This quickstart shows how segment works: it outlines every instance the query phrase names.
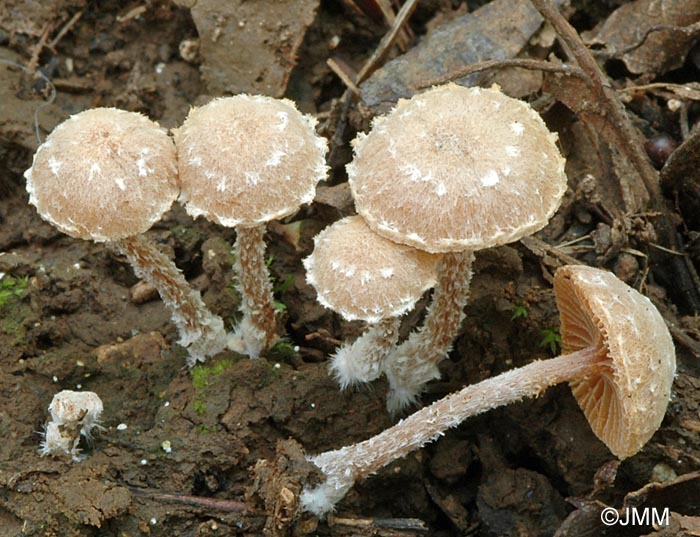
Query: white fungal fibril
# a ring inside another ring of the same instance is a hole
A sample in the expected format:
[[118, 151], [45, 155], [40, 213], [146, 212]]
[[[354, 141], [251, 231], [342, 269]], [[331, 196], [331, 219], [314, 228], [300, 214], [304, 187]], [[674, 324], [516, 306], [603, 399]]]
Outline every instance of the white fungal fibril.
[[89, 440], [92, 436], [91, 432], [95, 427], [99, 427], [99, 420], [103, 410], [103, 403], [97, 394], [93, 392], [79, 392], [68, 390], [63, 390], [54, 396], [48, 408], [52, 419], [46, 426], [40, 452], [42, 456], [49, 455], [71, 455], [72, 461], [81, 461], [79, 445], [81, 435]]

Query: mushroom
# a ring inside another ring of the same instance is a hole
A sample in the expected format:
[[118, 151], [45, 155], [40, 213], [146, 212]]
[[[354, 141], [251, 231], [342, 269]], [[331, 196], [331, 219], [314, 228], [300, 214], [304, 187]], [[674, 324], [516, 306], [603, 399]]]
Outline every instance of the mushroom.
[[168, 134], [154, 122], [140, 114], [111, 108], [96, 108], [76, 114], [57, 126], [35, 153], [32, 166], [25, 174], [30, 203], [34, 205], [42, 218], [72, 237], [109, 243], [128, 258], [137, 276], [153, 284], [170, 310], [180, 336], [180, 344], [189, 350], [189, 366], [225, 349], [226, 336], [221, 318], [212, 314], [202, 300], [199, 292], [192, 289], [174, 263], [142, 235], [169, 209], [178, 192], [175, 148]]
[[192, 217], [203, 216], [218, 224], [236, 229], [236, 254], [235, 269], [242, 298], [243, 318], [229, 343], [229, 348], [256, 358], [277, 340], [277, 326], [271, 285], [265, 260], [265, 223], [295, 213], [301, 205], [313, 201], [317, 182], [326, 176], [325, 156], [327, 149], [326, 140], [315, 133], [316, 119], [299, 112], [291, 101], [261, 96], [239, 95], [214, 100], [204, 106], [191, 110], [183, 125], [174, 131], [178, 156], [181, 186], [180, 200]]
[[557, 209], [567, 186], [564, 163], [556, 145], [557, 136], [549, 131], [539, 115], [526, 103], [506, 96], [495, 86], [490, 89], [469, 88], [448, 84], [399, 102], [387, 116], [376, 118], [369, 134], [360, 134], [354, 142], [354, 159], [347, 167], [350, 185], [358, 212], [375, 232], [391, 240], [435, 253], [444, 253], [438, 272], [438, 283], [423, 327], [413, 334], [386, 360], [386, 372], [390, 382], [389, 407], [394, 412], [414, 401], [425, 383], [439, 376], [438, 363], [447, 356], [464, 317], [463, 310], [468, 298], [474, 251], [515, 241], [544, 227]]
[[380, 376], [384, 359], [395, 346], [398, 340], [401, 315], [410, 310], [425, 291], [435, 284], [435, 271], [439, 256], [388, 240], [372, 232], [360, 216], [351, 216], [342, 219], [327, 227], [314, 238], [314, 251], [304, 262], [308, 281], [316, 290], [320, 304], [337, 312], [347, 321], [362, 320], [370, 324], [368, 330], [351, 344], [343, 344], [332, 357], [331, 370], [343, 389], [355, 383], [372, 381]]
[[75, 462], [82, 460], [78, 446], [81, 435], [90, 440], [92, 436], [91, 432], [94, 427], [101, 428], [99, 422], [103, 409], [103, 404], [99, 396], [94, 392], [80, 392], [68, 390], [63, 390], [54, 395], [48, 409], [52, 418], [46, 426], [40, 451], [41, 456], [69, 454]]
[[593, 431], [618, 458], [623, 459], [636, 454], [660, 426], [668, 403], [675, 370], [675, 354], [673, 342], [663, 319], [650, 300], [606, 271], [585, 266], [560, 267], [555, 276], [554, 289], [561, 318], [563, 355], [553, 359], [537, 361], [467, 387], [428, 406], [374, 437], [360, 443], [309, 457], [325, 474], [327, 480], [313, 489], [305, 488], [301, 498], [304, 509], [319, 516], [331, 510], [357, 480], [435, 439], [467, 418], [526, 397], [537, 396], [548, 387], [563, 382], [568, 382]]

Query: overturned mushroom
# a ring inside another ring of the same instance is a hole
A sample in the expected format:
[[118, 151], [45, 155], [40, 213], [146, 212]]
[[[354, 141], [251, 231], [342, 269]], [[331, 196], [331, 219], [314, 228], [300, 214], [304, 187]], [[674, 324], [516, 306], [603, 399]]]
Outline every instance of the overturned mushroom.
[[30, 203], [34, 205], [42, 218], [72, 237], [109, 243], [128, 257], [137, 276], [153, 284], [170, 310], [180, 335], [179, 343], [189, 350], [189, 365], [225, 349], [226, 337], [222, 320], [207, 309], [198, 291], [192, 289], [174, 263], [142, 235], [168, 210], [178, 193], [175, 148], [167, 133], [156, 124], [141, 114], [110, 108], [97, 108], [76, 114], [55, 128], [36, 152], [31, 168], [25, 172]]
[[180, 197], [190, 215], [203, 216], [223, 226], [236, 228], [236, 269], [244, 316], [229, 344], [232, 349], [256, 357], [278, 339], [271, 285], [265, 260], [264, 223], [295, 213], [302, 204], [312, 201], [318, 181], [325, 178], [327, 168], [325, 163], [326, 141], [315, 133], [315, 119], [299, 112], [291, 101], [260, 96], [238, 95], [233, 97], [217, 99], [204, 106], [192, 110], [183, 125], [174, 131], [178, 155], [182, 191]]
[[316, 289], [320, 303], [342, 315], [347, 320], [363, 320], [370, 324], [369, 330], [351, 344], [343, 344], [332, 358], [331, 369], [342, 388], [360, 382], [371, 382], [381, 374], [384, 359], [397, 343], [401, 316], [412, 308], [423, 293], [435, 284], [435, 269], [440, 256], [387, 240], [371, 231], [360, 216], [351, 216], [340, 220], [325, 229], [314, 238], [315, 246], [313, 253], [304, 260], [308, 282]]
[[103, 408], [103, 404], [100, 398], [95, 392], [63, 390], [54, 395], [48, 409], [52, 419], [47, 423], [43, 437], [40, 452], [42, 456], [51, 455], [71, 455], [72, 460], [77, 462], [81, 460], [79, 445], [81, 436], [90, 441], [92, 437], [92, 430], [100, 427], [99, 423]]
[[556, 135], [550, 132], [538, 114], [527, 103], [505, 96], [495, 87], [490, 89], [470, 88], [449, 84], [399, 102], [391, 114], [376, 119], [369, 134], [360, 134], [354, 143], [355, 157], [346, 169], [358, 212], [375, 232], [389, 239], [431, 252], [444, 253], [438, 272], [438, 283], [423, 327], [412, 335], [387, 359], [386, 372], [390, 382], [389, 407], [394, 412], [414, 401], [426, 382], [439, 376], [437, 364], [447, 356], [464, 317], [463, 310], [468, 298], [474, 251], [515, 241], [544, 227], [559, 205], [567, 184], [563, 160], [556, 146]]
[[660, 426], [668, 403], [675, 370], [675, 350], [665, 322], [651, 301], [606, 271], [583, 266], [567, 266], [559, 269], [555, 275], [554, 288], [560, 313], [564, 355], [553, 359], [537, 361], [467, 387], [424, 408], [374, 437], [359, 443], [309, 458], [326, 474], [326, 482], [302, 493], [303, 508], [320, 516], [332, 509], [358, 479], [364, 478], [392, 461], [437, 438], [447, 429], [456, 426], [467, 418], [526, 397], [537, 396], [548, 387], [563, 382], [569, 382], [573, 393], [595, 433], [618, 458], [623, 459], [636, 454]]

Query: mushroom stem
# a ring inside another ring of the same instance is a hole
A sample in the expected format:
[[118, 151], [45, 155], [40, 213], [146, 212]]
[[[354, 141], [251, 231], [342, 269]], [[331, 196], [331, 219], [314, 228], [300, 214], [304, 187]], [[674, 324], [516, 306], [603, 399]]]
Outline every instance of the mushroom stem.
[[191, 288], [181, 272], [175, 265], [170, 258], [163, 254], [152, 242], [142, 235], [135, 235], [130, 237], [112, 241], [117, 250], [127, 257], [131, 264], [137, 277], [144, 279], [156, 287], [163, 301], [170, 310], [173, 322], [177, 326], [180, 337], [179, 343], [189, 351], [187, 362], [190, 367], [200, 361], [225, 349], [227, 340], [223, 322], [220, 317], [211, 313], [203, 301], [199, 292]]
[[373, 381], [381, 375], [385, 359], [395, 347], [398, 341], [401, 321], [400, 317], [395, 316], [384, 319], [372, 324], [360, 337], [350, 344], [343, 344], [336, 352], [331, 359], [330, 370], [343, 389], [355, 384]]
[[385, 370], [390, 386], [387, 405], [392, 414], [399, 411], [415, 401], [426, 383], [441, 376], [437, 366], [447, 356], [458, 333], [465, 315], [464, 309], [468, 301], [474, 255], [472, 251], [445, 253], [438, 267], [438, 281], [423, 326], [415, 332], [393, 352], [385, 362]]
[[265, 259], [265, 244], [264, 240], [265, 224], [254, 226], [236, 226], [237, 236], [235, 246], [236, 259], [234, 268], [238, 279], [238, 289], [242, 296], [241, 309], [244, 318], [236, 328], [232, 340], [228, 342], [231, 349], [254, 358], [259, 357], [262, 351], [272, 346], [278, 338], [277, 331], [276, 311], [273, 305], [273, 291]]
[[397, 459], [443, 435], [445, 430], [456, 426], [467, 418], [530, 396], [537, 396], [552, 385], [585, 377], [602, 366], [600, 348], [594, 346], [552, 359], [535, 361], [523, 367], [506, 372], [473, 385], [468, 386], [420, 410], [381, 433], [365, 441], [308, 458], [326, 475], [326, 481], [311, 490], [305, 489], [301, 496], [303, 509], [320, 516], [328, 512], [342, 498], [358, 479], [364, 478]]

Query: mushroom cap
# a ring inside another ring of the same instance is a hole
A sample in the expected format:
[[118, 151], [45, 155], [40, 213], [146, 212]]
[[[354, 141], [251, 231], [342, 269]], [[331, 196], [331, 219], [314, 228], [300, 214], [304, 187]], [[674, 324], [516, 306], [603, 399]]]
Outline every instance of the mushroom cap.
[[204, 106], [192, 109], [182, 126], [174, 131], [179, 163], [181, 190], [180, 200], [192, 217], [203, 216], [225, 227], [252, 226], [295, 213], [302, 204], [313, 201], [317, 182], [326, 177], [327, 167], [325, 161], [327, 146], [326, 140], [315, 133], [316, 118], [301, 113], [290, 100], [242, 94], [214, 100]]
[[399, 102], [389, 114], [375, 119], [370, 134], [360, 134], [353, 143], [355, 155], [347, 170], [358, 213], [363, 216], [374, 231], [390, 239], [432, 252], [475, 250], [512, 242], [544, 227], [559, 205], [567, 186], [563, 160], [556, 146], [557, 136], [549, 131], [539, 115], [526, 103], [506, 96], [497, 89], [467, 88], [453, 84], [447, 84]]
[[360, 216], [351, 216], [342, 219], [324, 229], [314, 238], [315, 246], [313, 253], [304, 260], [308, 281], [316, 290], [320, 304], [339, 313], [347, 320], [362, 320], [373, 323], [385, 318], [401, 315], [412, 308], [425, 291], [435, 285], [437, 265], [440, 256], [432, 254], [390, 241], [372, 232]]
[[80, 421], [90, 426], [98, 421], [103, 411], [103, 404], [100, 398], [95, 392], [83, 391], [62, 390], [54, 395], [48, 408], [51, 415], [52, 421], [61, 424]]
[[32, 166], [25, 174], [30, 203], [35, 205], [41, 217], [65, 233], [73, 237], [98, 241], [115, 240], [145, 232], [170, 208], [178, 193], [175, 147], [167, 132], [142, 114], [111, 108], [95, 108], [76, 114], [57, 126], [35, 153]]
[[600, 355], [600, 367], [596, 373], [570, 383], [572, 391], [595, 433], [615, 455], [622, 459], [637, 453], [659, 427], [663, 419], [669, 399], [675, 371], [675, 351], [671, 336], [661, 315], [649, 299], [620, 280], [610, 272], [585, 266], [564, 266], [555, 273], [554, 287], [561, 318], [562, 347], [565, 354], [587, 348], [596, 348]]

